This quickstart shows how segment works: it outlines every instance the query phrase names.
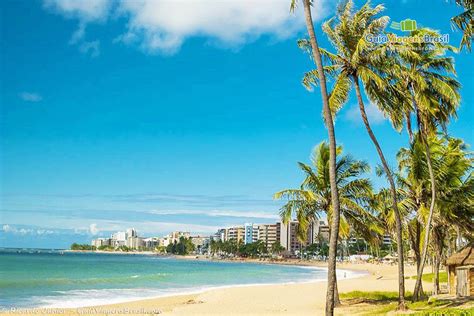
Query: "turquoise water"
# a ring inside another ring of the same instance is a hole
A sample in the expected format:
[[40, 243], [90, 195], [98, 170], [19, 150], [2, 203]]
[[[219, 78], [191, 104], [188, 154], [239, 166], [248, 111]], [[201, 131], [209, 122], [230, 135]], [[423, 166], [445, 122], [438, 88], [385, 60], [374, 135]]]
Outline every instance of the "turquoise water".
[[84, 253], [62, 253], [58, 251], [21, 250], [0, 250], [0, 307], [75, 307], [114, 303], [145, 298], [193, 292], [215, 287], [244, 285], [311, 281], [326, 278], [326, 273], [324, 269], [290, 266], [263, 264], [239, 263], [181, 260], [156, 256]]

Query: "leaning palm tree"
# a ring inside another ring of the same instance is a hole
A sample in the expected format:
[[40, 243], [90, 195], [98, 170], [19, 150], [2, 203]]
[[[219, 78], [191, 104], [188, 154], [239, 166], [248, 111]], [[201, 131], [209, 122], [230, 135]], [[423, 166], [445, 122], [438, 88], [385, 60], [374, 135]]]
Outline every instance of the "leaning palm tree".
[[[417, 300], [421, 295], [421, 280], [426, 259], [432, 220], [436, 204], [436, 184], [428, 138], [435, 134], [440, 125], [444, 130], [451, 116], [455, 116], [460, 103], [459, 82], [455, 80], [454, 59], [446, 56], [446, 51], [455, 49], [453, 47], [440, 43], [421, 42], [401, 45], [388, 45], [392, 52], [395, 52], [396, 57], [399, 62], [394, 64], [390, 70], [395, 79], [395, 86], [399, 88], [400, 104], [404, 110], [411, 142], [413, 139], [409, 121], [413, 112], [416, 119], [419, 136], [424, 148], [429, 175], [431, 190], [431, 199], [424, 237], [424, 244], [420, 263], [418, 270], [413, 299]], [[428, 29], [422, 29], [414, 32], [410, 35], [422, 38], [428, 36], [435, 37], [440, 35], [436, 32]]]
[[[326, 316], [332, 316], [334, 312], [334, 298], [336, 282], [336, 262], [337, 242], [340, 218], [339, 201], [336, 179], [336, 139], [332, 114], [330, 108], [325, 75], [323, 68], [322, 58], [314, 28], [311, 10], [312, 0], [302, 0], [304, 9], [306, 26], [310, 40], [309, 41], [311, 49], [312, 57], [317, 67], [317, 76], [320, 86], [323, 108], [323, 115], [325, 124], [328, 132], [330, 161], [329, 159], [329, 175], [331, 190], [331, 197], [333, 208], [333, 220], [331, 233], [332, 237], [329, 247], [328, 270], [328, 280], [326, 302]], [[291, 0], [291, 11], [295, 11], [297, 0]]]
[[[319, 217], [325, 214], [330, 224], [330, 243], [333, 236], [332, 232], [334, 221], [334, 215], [331, 196], [331, 188], [329, 176], [329, 147], [326, 142], [322, 142], [315, 149], [312, 156], [312, 166], [300, 162], [298, 165], [305, 174], [305, 178], [299, 189], [288, 189], [275, 193], [274, 198], [287, 200], [280, 213], [283, 223], [287, 223], [295, 215], [299, 223], [297, 233], [299, 240], [304, 242], [308, 235], [308, 227]], [[379, 222], [370, 211], [369, 204], [371, 198], [372, 187], [370, 181], [366, 178], [358, 178], [370, 169], [366, 162], [356, 160], [348, 155], [342, 155], [342, 147], [338, 146], [337, 151], [338, 158], [336, 164], [336, 180], [339, 194], [341, 214], [338, 233], [340, 238], [348, 238], [351, 230], [372, 244], [376, 244], [381, 233]], [[334, 301], [338, 304], [337, 281], [335, 287]]]
[[[402, 221], [398, 207], [396, 184], [391, 170], [379, 143], [371, 127], [365, 108], [362, 92], [361, 81], [369, 99], [390, 118], [395, 128], [401, 129], [400, 110], [395, 103], [392, 94], [387, 92], [394, 90], [390, 84], [387, 73], [394, 62], [383, 45], [378, 45], [367, 40], [370, 37], [375, 37], [383, 32], [389, 20], [387, 16], [377, 17], [384, 9], [384, 5], [379, 5], [371, 7], [369, 1], [359, 10], [354, 12], [354, 2], [350, 0], [343, 3], [338, 10], [337, 15], [323, 24], [323, 29], [337, 53], [335, 54], [321, 48], [321, 53], [327, 59], [329, 64], [325, 68], [326, 72], [335, 77], [335, 81], [332, 94], [336, 105], [331, 110], [336, 111], [346, 103], [351, 87], [355, 88], [360, 114], [369, 136], [375, 147], [380, 159], [390, 186], [391, 200], [396, 222], [399, 284], [399, 300], [398, 309], [405, 310], [404, 257], [403, 252]], [[303, 81], [307, 83], [314, 83], [315, 72], [308, 72]], [[299, 42], [302, 48], [308, 49], [309, 43], [304, 40]]]
[[452, 25], [459, 30], [463, 32], [463, 36], [460, 44], [460, 48], [466, 47], [468, 51], [471, 51], [472, 40], [473, 36], [473, 23], [474, 25], [473, 18], [474, 14], [473, 7], [473, 0], [455, 0], [456, 4], [464, 8], [464, 12], [458, 15], [453, 17], [451, 20]]

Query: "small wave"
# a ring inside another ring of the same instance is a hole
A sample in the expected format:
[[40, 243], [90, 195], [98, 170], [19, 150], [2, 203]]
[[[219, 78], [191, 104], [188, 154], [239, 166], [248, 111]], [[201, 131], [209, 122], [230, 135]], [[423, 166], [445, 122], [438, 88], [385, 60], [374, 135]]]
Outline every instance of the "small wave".
[[108, 277], [97, 277], [76, 279], [72, 278], [58, 278], [40, 279], [18, 280], [0, 280], [0, 288], [35, 288], [39, 286], [50, 286], [81, 285], [111, 284], [117, 284], [126, 283], [130, 282], [130, 279], [141, 280], [147, 280], [154, 281], [162, 279], [170, 275], [167, 273], [153, 273], [155, 274], [141, 275], [124, 276]]

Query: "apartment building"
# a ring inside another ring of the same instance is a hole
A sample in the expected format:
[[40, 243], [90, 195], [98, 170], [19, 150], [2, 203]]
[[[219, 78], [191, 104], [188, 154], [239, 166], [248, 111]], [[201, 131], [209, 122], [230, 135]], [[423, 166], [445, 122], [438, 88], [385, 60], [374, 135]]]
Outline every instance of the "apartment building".
[[190, 232], [175, 231], [169, 234], [169, 241], [170, 243], [179, 242], [180, 237], [189, 238], [190, 236]]
[[287, 223], [289, 224], [280, 223], [280, 242], [283, 247], [291, 254], [295, 254], [301, 251], [308, 243], [308, 241], [302, 242], [298, 239], [297, 234], [298, 225], [299, 225], [298, 221], [291, 221]]
[[308, 244], [318, 243], [322, 241], [324, 242], [328, 242], [329, 240], [329, 226], [326, 221], [320, 220], [315, 220], [310, 226], [308, 232]]
[[225, 240], [228, 240], [233, 239], [238, 241], [244, 241], [245, 235], [245, 230], [243, 226], [238, 226], [234, 227], [231, 227], [226, 230], [227, 235]]
[[192, 243], [194, 244], [196, 253], [202, 254], [208, 247], [210, 242], [210, 237], [197, 235], [195, 236], [191, 236], [190, 238]]
[[136, 249], [145, 247], [145, 242], [143, 238], [136, 236], [127, 236], [127, 238], [125, 246], [132, 249]]
[[91, 245], [96, 247], [97, 248], [103, 246], [110, 246], [111, 244], [111, 238], [99, 238], [92, 240], [92, 241]]
[[270, 250], [273, 244], [277, 242], [280, 242], [280, 223], [276, 223], [274, 224], [267, 224], [259, 225], [258, 228], [258, 240], [262, 241], [266, 246], [268, 250]]
[[246, 223], [244, 226], [245, 235], [244, 236], [244, 242], [245, 244], [249, 244], [257, 241], [258, 239], [259, 227], [258, 225]]
[[145, 248], [150, 249], [154, 249], [159, 246], [160, 246], [160, 238], [156, 237], [148, 237], [150, 238], [145, 238], [143, 239], [144, 245]]

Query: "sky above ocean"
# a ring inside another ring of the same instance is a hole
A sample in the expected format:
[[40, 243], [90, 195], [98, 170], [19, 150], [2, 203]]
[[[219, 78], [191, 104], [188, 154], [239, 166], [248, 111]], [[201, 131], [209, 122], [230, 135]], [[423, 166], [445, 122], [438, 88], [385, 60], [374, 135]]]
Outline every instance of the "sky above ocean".
[[[135, 226], [141, 236], [159, 236], [174, 230], [187, 230], [197, 233], [211, 233], [218, 228], [247, 222], [262, 223], [277, 221], [280, 202], [272, 200], [273, 192], [298, 185], [302, 179], [296, 162], [308, 162], [313, 147], [325, 139], [319, 91], [309, 92], [301, 85], [302, 74], [312, 67], [311, 61], [296, 45], [296, 40], [306, 36], [300, 7], [294, 15], [289, 13], [289, 1], [172, 2], [168, 1], [19, 1], [7, 0], [0, 3], [1, 18], [0, 215], [0, 246], [66, 247], [72, 242], [88, 242], [96, 236], [108, 236], [113, 231]], [[449, 34], [451, 44], [457, 46], [461, 35], [452, 30], [449, 19], [461, 11], [450, 1], [383, 1], [387, 9], [383, 12], [396, 22], [410, 18], [416, 20], [418, 27], [426, 26]], [[375, 170], [378, 159], [359, 117], [353, 96], [336, 118], [337, 141], [355, 158], [367, 160]], [[473, 80], [472, 54], [464, 52], [455, 55], [459, 81], [463, 84], [460, 117], [449, 126], [450, 134], [473, 144], [472, 124]], [[397, 150], [408, 143], [406, 132], [398, 133], [375, 107], [369, 105], [368, 110], [374, 129], [393, 167]], [[335, 1], [317, 1], [313, 12], [321, 47], [330, 47], [320, 28], [320, 23], [333, 15]], [[377, 188], [386, 184], [372, 172], [369, 176]]]

